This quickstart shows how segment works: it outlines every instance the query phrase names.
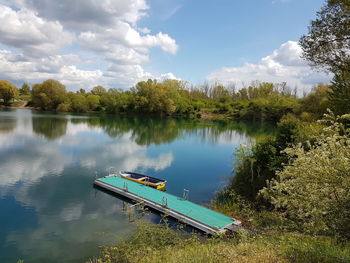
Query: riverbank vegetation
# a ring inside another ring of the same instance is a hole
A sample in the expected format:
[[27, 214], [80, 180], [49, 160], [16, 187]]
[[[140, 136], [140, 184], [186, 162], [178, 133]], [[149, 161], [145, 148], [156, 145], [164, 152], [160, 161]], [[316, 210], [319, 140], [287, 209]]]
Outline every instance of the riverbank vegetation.
[[121, 242], [116, 247], [105, 247], [101, 249], [101, 255], [99, 258], [91, 259], [87, 262], [92, 263], [136, 262], [145, 263], [169, 262], [171, 263], [182, 262], [186, 263], [193, 262], [207, 262], [214, 263], [218, 262], [229, 263], [258, 263], [306, 263], [344, 263], [350, 261], [350, 246], [342, 245], [327, 237], [315, 237], [294, 233], [282, 233], [274, 232], [252, 235], [241, 233], [232, 238], [220, 237], [208, 239], [204, 239], [196, 235], [189, 235], [180, 231], [174, 231], [166, 226], [162, 225], [153, 225], [145, 223], [138, 223], [136, 233], [130, 240]]
[[333, 85], [322, 84], [316, 85], [313, 90], [302, 98], [298, 98], [295, 91], [291, 90], [285, 83], [279, 84], [254, 82], [250, 86], [237, 90], [233, 88], [230, 90], [221, 85], [205, 85], [195, 87], [186, 82], [175, 80], [166, 80], [161, 82], [150, 80], [139, 82], [129, 90], [125, 91], [117, 89], [106, 90], [103, 86], [96, 86], [89, 93], [82, 89], [77, 92], [69, 92], [64, 85], [55, 80], [47, 80], [40, 84], [34, 84], [31, 91], [26, 83], [19, 90], [10, 83], [5, 80], [3, 86], [0, 82], [0, 93], [3, 98], [3, 104], [9, 106], [11, 101], [18, 100], [28, 101], [28, 105], [42, 110], [62, 112], [74, 112], [78, 113], [95, 112], [115, 114], [143, 114], [156, 115], [213, 118], [224, 120], [236, 119], [245, 120], [278, 122], [284, 115], [291, 113], [301, 116], [305, 119], [314, 119], [321, 116], [330, 105], [329, 100]]

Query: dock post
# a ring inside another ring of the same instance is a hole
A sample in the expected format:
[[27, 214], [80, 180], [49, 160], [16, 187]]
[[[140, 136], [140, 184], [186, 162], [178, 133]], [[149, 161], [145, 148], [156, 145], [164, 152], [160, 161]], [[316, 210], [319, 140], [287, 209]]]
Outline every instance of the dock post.
[[163, 196], [162, 201], [162, 206], [167, 207], [168, 205], [168, 201], [167, 197]]
[[124, 182], [124, 189], [123, 190], [127, 192], [128, 191], [128, 187], [127, 182]]
[[184, 200], [188, 200], [189, 196], [189, 190], [185, 189], [184, 188], [183, 194], [183, 198]]

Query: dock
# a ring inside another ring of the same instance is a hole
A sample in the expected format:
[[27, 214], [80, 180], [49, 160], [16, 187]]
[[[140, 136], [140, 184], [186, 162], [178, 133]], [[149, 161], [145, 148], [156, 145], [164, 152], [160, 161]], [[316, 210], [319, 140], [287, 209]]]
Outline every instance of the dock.
[[180, 221], [204, 232], [212, 235], [224, 233], [228, 231], [235, 231], [241, 227], [241, 222], [235, 219], [209, 209], [203, 206], [193, 203], [186, 199], [186, 197], [181, 198], [168, 193], [157, 190], [148, 186], [137, 183], [120, 177], [115, 174], [95, 179], [94, 184], [102, 188], [126, 197], [136, 202], [154, 209], [164, 214], [172, 217]]

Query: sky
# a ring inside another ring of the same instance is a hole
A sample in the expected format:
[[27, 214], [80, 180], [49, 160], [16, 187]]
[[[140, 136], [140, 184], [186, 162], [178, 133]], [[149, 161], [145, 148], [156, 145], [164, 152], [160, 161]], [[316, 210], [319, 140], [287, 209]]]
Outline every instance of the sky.
[[97, 85], [113, 88], [128, 89], [138, 82], [149, 78], [161, 80], [170, 79], [184, 80], [196, 85], [208, 82], [241, 87], [257, 80], [277, 83], [286, 82], [292, 88], [296, 87], [300, 90], [309, 90], [315, 84], [330, 81], [331, 76], [313, 69], [301, 57], [302, 52], [298, 42], [299, 38], [308, 31], [309, 22], [316, 17], [316, 12], [325, 4], [323, 0], [189, 0], [0, 0], [0, 79], [8, 80], [19, 86], [24, 82], [31, 84], [39, 83], [47, 79], [56, 79], [66, 85], [67, 89], [73, 91], [83, 88], [88, 90]]

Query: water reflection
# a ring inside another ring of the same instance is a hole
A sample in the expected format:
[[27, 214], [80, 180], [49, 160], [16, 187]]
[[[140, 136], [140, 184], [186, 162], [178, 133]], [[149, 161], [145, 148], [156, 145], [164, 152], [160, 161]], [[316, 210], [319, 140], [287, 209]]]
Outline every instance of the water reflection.
[[114, 242], [117, 238], [129, 236], [134, 226], [128, 223], [128, 217], [121, 212], [122, 201], [104, 193], [96, 193], [92, 185], [96, 172], [99, 176], [106, 174], [106, 169], [112, 166], [119, 170], [134, 170], [153, 175], [159, 174], [169, 182], [168, 191], [179, 196], [184, 188], [191, 189], [190, 199], [197, 202], [207, 202], [219, 187], [220, 175], [230, 174], [233, 148], [242, 143], [247, 143], [253, 137], [268, 133], [270, 127], [265, 124], [230, 123], [226, 124], [201, 123], [189, 120], [118, 116], [80, 116], [47, 114], [26, 110], [0, 111], [0, 208], [2, 212], [0, 216], [0, 262], [15, 262], [21, 257], [27, 262], [74, 262], [81, 261], [97, 253], [98, 245]]
[[67, 127], [68, 119], [64, 117], [33, 117], [32, 120], [32, 125], [34, 133], [41, 135], [44, 135], [46, 139], [53, 140], [59, 138], [65, 135], [67, 130]]
[[240, 135], [246, 137], [257, 137], [275, 133], [275, 128], [272, 124], [264, 122], [247, 122], [239, 121], [226, 123], [224, 122], [213, 123], [207, 122], [199, 122], [195, 120], [162, 118], [148, 118], [137, 116], [129, 117], [131, 116], [110, 116], [96, 117], [85, 119], [72, 119], [71, 123], [87, 123], [89, 127], [101, 127], [107, 135], [113, 138], [121, 137], [123, 134], [131, 132], [131, 139], [136, 143], [140, 145], [148, 145], [153, 144], [158, 145], [166, 143], [170, 143], [180, 137], [184, 137], [190, 135], [200, 136], [205, 141], [209, 141], [216, 144], [223, 136], [228, 143], [232, 143]]
[[77, 262], [88, 257], [92, 252], [97, 253], [97, 246], [117, 241], [118, 236], [128, 236], [132, 227], [128, 222], [128, 217], [121, 212], [121, 201], [111, 198], [106, 195], [99, 195], [95, 198], [94, 190], [91, 186], [92, 180], [86, 180], [86, 174], [82, 174], [82, 169], [68, 168], [59, 176], [48, 176], [44, 177], [35, 184], [17, 189], [14, 195], [17, 201], [28, 207], [35, 207], [37, 218], [36, 225], [21, 231], [11, 231], [6, 238], [7, 244], [15, 244], [17, 249], [17, 254], [27, 258], [29, 262]]
[[0, 119], [0, 133], [8, 133], [14, 130], [16, 126], [17, 123], [15, 118], [4, 116], [1, 118]]

